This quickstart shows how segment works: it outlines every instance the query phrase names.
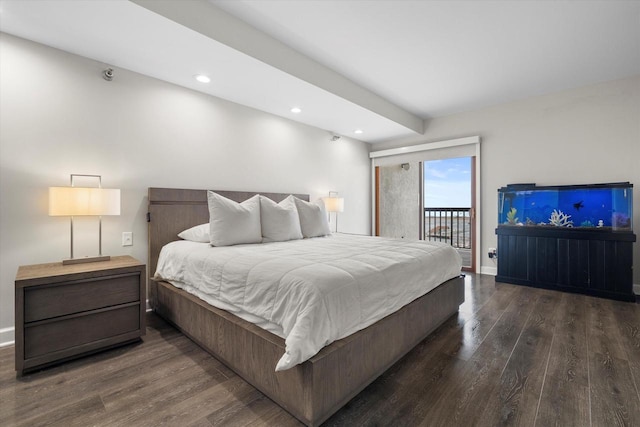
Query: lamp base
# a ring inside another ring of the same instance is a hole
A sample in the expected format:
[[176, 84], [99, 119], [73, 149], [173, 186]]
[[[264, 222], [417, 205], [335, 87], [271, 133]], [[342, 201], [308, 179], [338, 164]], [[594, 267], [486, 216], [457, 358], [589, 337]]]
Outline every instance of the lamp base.
[[96, 256], [92, 257], [76, 258], [66, 259], [62, 261], [63, 266], [64, 265], [70, 265], [84, 263], [100, 262], [104, 261], [108, 261], [112, 258], [111, 257], [107, 255], [108, 256]]

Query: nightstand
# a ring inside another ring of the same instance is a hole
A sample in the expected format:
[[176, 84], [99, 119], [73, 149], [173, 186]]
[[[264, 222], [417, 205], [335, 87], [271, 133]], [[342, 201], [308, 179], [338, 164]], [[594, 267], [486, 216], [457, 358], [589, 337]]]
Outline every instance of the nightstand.
[[146, 266], [130, 256], [117, 256], [108, 261], [63, 266], [62, 263], [39, 264], [19, 267], [15, 283], [15, 364], [18, 377], [26, 372], [91, 353], [138, 340], [145, 334], [146, 290]]

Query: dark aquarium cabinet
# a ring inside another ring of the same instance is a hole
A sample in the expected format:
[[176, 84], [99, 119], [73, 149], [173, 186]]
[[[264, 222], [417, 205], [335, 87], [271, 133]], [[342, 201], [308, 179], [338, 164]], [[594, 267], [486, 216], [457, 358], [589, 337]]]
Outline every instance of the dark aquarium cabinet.
[[633, 243], [637, 240], [633, 230], [632, 193], [633, 185], [629, 183], [604, 184], [542, 187], [534, 184], [521, 184], [509, 185], [498, 190], [498, 226], [496, 230], [498, 254], [498, 274], [495, 281], [580, 293], [621, 300], [635, 301], [633, 290]]

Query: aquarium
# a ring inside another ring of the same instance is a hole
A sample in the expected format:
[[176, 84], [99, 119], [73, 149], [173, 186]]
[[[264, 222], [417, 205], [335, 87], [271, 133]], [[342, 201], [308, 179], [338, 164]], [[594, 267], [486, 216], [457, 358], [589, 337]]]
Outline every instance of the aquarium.
[[632, 208], [632, 183], [619, 183], [560, 186], [537, 186], [533, 184], [511, 184], [498, 190], [498, 226], [561, 227], [587, 229], [597, 229], [619, 231], [633, 231], [632, 219], [633, 215]]

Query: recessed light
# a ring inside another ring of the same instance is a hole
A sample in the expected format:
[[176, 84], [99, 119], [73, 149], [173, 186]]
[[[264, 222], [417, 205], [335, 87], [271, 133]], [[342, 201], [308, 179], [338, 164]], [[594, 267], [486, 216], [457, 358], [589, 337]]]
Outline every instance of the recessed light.
[[356, 134], [361, 134], [364, 132], [360, 129], [357, 129], [353, 132]]
[[298, 107], [294, 107], [290, 110], [291, 112], [296, 114], [301, 113], [302, 110]]
[[205, 83], [209, 83], [211, 80], [208, 76], [200, 74], [196, 75], [194, 77], [198, 82]]

